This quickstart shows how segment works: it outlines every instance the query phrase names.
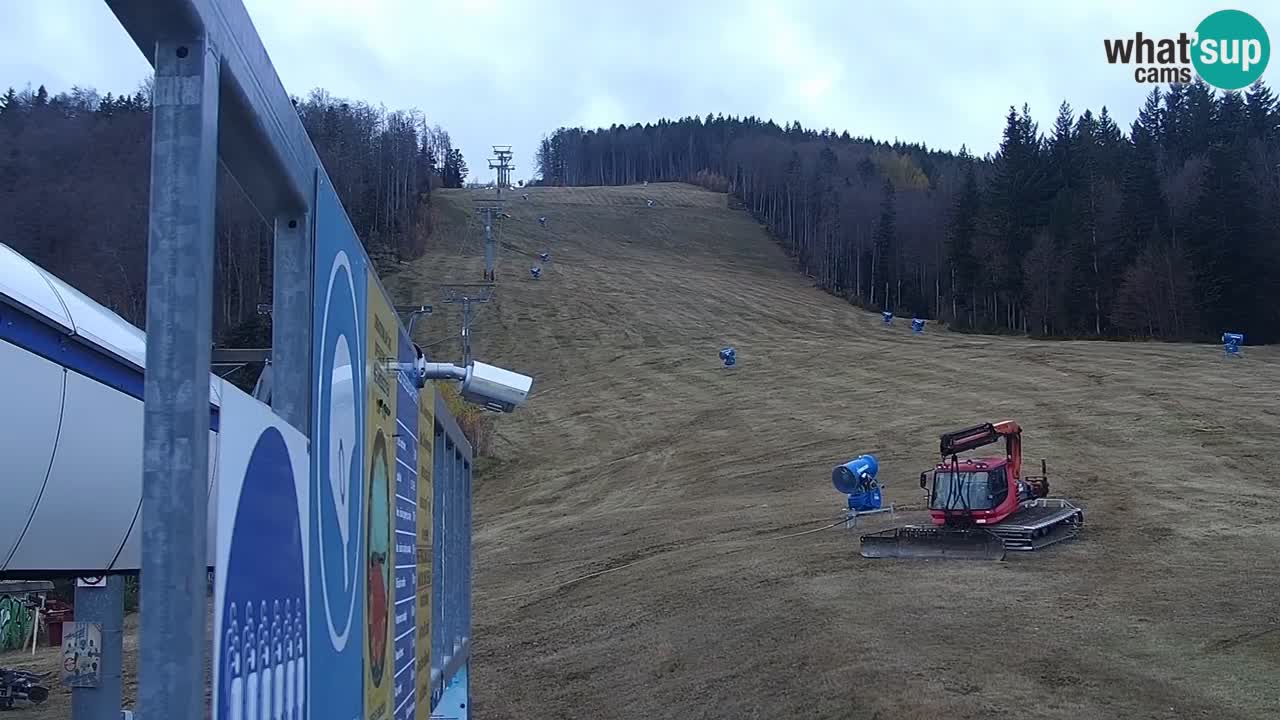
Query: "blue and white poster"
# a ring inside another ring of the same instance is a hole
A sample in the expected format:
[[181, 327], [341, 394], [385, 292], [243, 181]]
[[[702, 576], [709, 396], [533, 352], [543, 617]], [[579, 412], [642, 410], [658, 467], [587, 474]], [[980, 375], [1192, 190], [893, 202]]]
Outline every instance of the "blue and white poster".
[[309, 634], [310, 707], [324, 709], [324, 717], [339, 720], [356, 720], [363, 716], [363, 677], [364, 571], [363, 554], [366, 348], [364, 343], [367, 287], [367, 263], [365, 253], [334, 191], [326, 184], [317, 190], [314, 273], [313, 360], [317, 381], [313, 389], [312, 453], [316, 456], [311, 483]]
[[[393, 625], [394, 629], [394, 668], [395, 678], [393, 688], [394, 720], [411, 720], [415, 717], [417, 572], [416, 546], [417, 534], [417, 434], [419, 393], [408, 373], [400, 372], [397, 383], [395, 447], [395, 521], [394, 546], [395, 568]], [[406, 332], [400, 331], [397, 346], [398, 362], [412, 363], [417, 355]]]
[[255, 399], [227, 385], [222, 394], [216, 505], [213, 684], [215, 720], [247, 720], [251, 718], [306, 718], [311, 644], [307, 630], [309, 500], [307, 439]]

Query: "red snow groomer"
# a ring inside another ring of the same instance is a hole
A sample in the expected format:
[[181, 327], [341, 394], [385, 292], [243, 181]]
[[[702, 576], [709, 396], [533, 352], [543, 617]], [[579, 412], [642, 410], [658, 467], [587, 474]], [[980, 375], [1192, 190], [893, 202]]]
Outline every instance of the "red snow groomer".
[[[1022, 475], [1022, 430], [1014, 421], [987, 423], [940, 435], [941, 460], [932, 471], [920, 474], [920, 487], [925, 490], [931, 525], [898, 527], [861, 536], [861, 553], [864, 557], [959, 558], [999, 560], [1004, 558], [1007, 550], [1032, 551], [1076, 536], [1083, 522], [1083, 511], [1068, 500], [1048, 498], [1049, 486], [1045, 461], [1041, 460], [1042, 472], [1037, 476]], [[1003, 457], [959, 457], [962, 453], [997, 442], [1003, 437], [1006, 449]]]

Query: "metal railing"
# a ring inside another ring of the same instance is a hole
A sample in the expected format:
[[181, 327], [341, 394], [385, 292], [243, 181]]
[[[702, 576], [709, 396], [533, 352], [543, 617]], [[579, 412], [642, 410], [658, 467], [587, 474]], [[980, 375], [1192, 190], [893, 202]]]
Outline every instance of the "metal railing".
[[[314, 389], [320, 386], [319, 359], [312, 356], [315, 298], [317, 211], [333, 213], [316, 195], [332, 185], [241, 0], [104, 0], [156, 71], [150, 187], [147, 353], [142, 527], [143, 541], [142, 603], [149, 609], [141, 621], [138, 716], [147, 720], [203, 717], [206, 595], [205, 522], [210, 501], [205, 489], [209, 463], [208, 417], [214, 236], [215, 172], [220, 160], [260, 214], [274, 228], [273, 314], [271, 410], [305, 436], [329, 431], [312, 421]], [[437, 393], [435, 397], [433, 470], [430, 705], [434, 707], [455, 676], [464, 677], [470, 653], [472, 448]], [[354, 682], [358, 696], [361, 677], [317, 677], [309, 666], [308, 696], [320, 686]]]
[[471, 640], [471, 499], [472, 449], [455, 420], [448, 414], [445, 402], [437, 394], [433, 463], [433, 544], [438, 550], [433, 557], [431, 645], [431, 706], [435, 706], [452, 678], [469, 663]]

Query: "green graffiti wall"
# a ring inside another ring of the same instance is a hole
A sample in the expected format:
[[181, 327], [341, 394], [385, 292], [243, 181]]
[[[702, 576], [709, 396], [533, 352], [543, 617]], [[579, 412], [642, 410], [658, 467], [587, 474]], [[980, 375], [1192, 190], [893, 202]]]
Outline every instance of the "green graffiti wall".
[[28, 593], [0, 594], [0, 652], [21, 648], [30, 642], [31, 628], [34, 616], [26, 601]]

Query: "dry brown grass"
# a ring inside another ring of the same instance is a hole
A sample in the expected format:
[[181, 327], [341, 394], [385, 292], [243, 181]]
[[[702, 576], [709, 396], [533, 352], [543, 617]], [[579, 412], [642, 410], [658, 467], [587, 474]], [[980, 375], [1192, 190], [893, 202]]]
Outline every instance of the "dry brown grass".
[[[1280, 573], [1279, 506], [1271, 459], [1279, 430], [1277, 350], [1249, 348], [1247, 360], [1226, 364], [1212, 346], [1037, 341], [880, 328], [879, 320], [811, 287], [747, 215], [726, 210], [726, 197], [680, 184], [642, 188], [536, 188], [507, 202], [497, 299], [480, 313], [473, 342], [477, 357], [535, 375], [529, 406], [497, 421], [494, 462], [477, 477], [475, 710], [486, 717], [921, 718], [1270, 718], [1280, 716], [1280, 638], [1272, 598]], [[938, 432], [1005, 417], [1022, 422], [1031, 459], [1047, 458], [1056, 493], [1085, 506], [1088, 532], [1074, 544], [992, 565], [863, 561], [851, 533], [832, 530], [776, 541], [840, 511], [828, 469], [862, 451], [878, 452], [890, 502], [916, 503], [915, 476], [933, 461]], [[390, 282], [404, 302], [431, 298], [433, 283], [479, 279], [482, 253], [466, 193], [443, 193], [442, 249]], [[423, 326], [428, 343], [456, 333], [456, 321], [446, 313]], [[526, 267], [543, 248], [555, 256], [539, 281], [529, 280]], [[739, 348], [739, 367], [721, 370], [715, 352], [729, 342]], [[567, 580], [614, 567], [617, 571], [551, 589]]]
[[463, 400], [456, 384], [448, 383], [438, 383], [437, 388], [466, 437], [470, 442], [477, 457], [487, 457], [493, 454], [495, 435], [496, 416], [483, 409]]

